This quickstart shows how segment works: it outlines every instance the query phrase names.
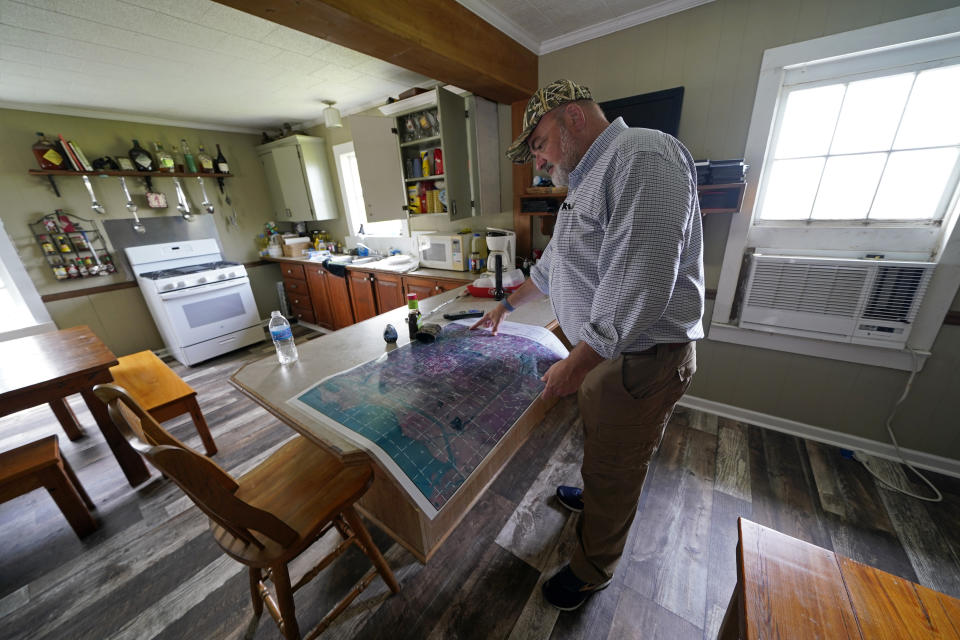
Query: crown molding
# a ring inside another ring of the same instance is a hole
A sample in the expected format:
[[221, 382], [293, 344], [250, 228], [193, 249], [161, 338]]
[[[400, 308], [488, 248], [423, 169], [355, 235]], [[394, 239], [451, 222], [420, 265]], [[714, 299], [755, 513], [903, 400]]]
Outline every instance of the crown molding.
[[542, 41], [534, 51], [539, 55], [543, 55], [622, 30], [690, 9], [715, 0], [665, 0], [648, 7], [553, 38]]
[[226, 125], [222, 123], [187, 121], [174, 120], [137, 114], [118, 112], [111, 112], [73, 107], [0, 101], [0, 108], [88, 118], [158, 125], [247, 134], [259, 134], [261, 129]]

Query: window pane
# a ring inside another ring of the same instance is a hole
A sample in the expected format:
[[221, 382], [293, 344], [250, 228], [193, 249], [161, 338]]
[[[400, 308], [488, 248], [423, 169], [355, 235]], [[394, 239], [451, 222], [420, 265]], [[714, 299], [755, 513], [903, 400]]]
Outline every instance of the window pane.
[[883, 169], [886, 153], [831, 157], [827, 160], [811, 217], [818, 220], [837, 219], [858, 219], [866, 218]]
[[937, 212], [937, 207], [943, 195], [957, 159], [958, 152], [956, 148], [896, 152], [891, 153], [882, 177], [874, 205], [869, 217], [873, 219], [921, 219], [933, 217]]
[[948, 67], [927, 70], [919, 73], [904, 114], [903, 121], [898, 132], [894, 148], [899, 149], [960, 144], [960, 119], [957, 115], [960, 102], [960, 64]]
[[759, 217], [764, 220], [806, 220], [809, 216], [824, 163], [824, 158], [809, 158], [797, 160], [778, 160], [772, 164], [769, 178], [767, 182]]
[[774, 157], [778, 159], [818, 155], [826, 155], [828, 150], [844, 93], [844, 85], [838, 84], [821, 87], [794, 91], [789, 94], [781, 123]]
[[907, 73], [854, 82], [848, 85], [830, 152], [832, 154], [852, 153], [889, 150], [915, 75]]

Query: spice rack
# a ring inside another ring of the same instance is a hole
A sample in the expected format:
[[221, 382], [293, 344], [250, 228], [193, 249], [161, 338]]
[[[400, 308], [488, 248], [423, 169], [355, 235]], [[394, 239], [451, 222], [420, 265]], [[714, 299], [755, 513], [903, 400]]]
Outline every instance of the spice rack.
[[28, 225], [56, 279], [63, 280], [109, 275], [115, 273], [116, 269], [111, 255], [106, 249], [103, 236], [94, 226], [93, 221], [68, 214], [58, 209], [54, 213], [48, 214]]

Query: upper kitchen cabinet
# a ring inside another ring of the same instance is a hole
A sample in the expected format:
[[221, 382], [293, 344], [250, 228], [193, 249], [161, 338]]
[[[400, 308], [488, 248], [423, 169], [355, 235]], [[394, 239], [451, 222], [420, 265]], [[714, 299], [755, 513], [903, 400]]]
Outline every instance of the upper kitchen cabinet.
[[463, 98], [440, 86], [430, 91], [381, 107], [380, 111], [389, 117], [355, 116], [350, 120], [368, 220], [379, 221], [399, 218], [407, 214], [443, 214], [454, 220], [472, 216], [465, 102]]
[[322, 138], [299, 135], [293, 135], [257, 147], [257, 152], [266, 177], [274, 219], [290, 221], [326, 220], [338, 217], [338, 211], [332, 187], [324, 142]]

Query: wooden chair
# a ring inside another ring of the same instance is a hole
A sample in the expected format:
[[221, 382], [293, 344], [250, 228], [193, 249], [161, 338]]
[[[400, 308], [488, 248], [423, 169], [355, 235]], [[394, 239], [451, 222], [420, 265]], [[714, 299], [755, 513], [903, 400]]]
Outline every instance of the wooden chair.
[[[95, 394], [107, 404], [110, 416], [122, 433], [143, 456], [176, 483], [210, 519], [213, 536], [226, 554], [249, 567], [250, 593], [256, 617], [262, 614], [264, 602], [286, 639], [300, 638], [293, 597], [296, 591], [355, 543], [374, 564], [357, 586], [328, 613], [307, 638], [317, 637], [379, 573], [394, 594], [400, 590], [397, 581], [353, 507], [372, 482], [372, 468], [368, 465], [345, 466], [332, 455], [300, 436], [284, 445], [260, 465], [236, 480], [210, 459], [190, 450], [168, 433], [122, 389], [112, 383], [94, 387]], [[345, 539], [292, 587], [287, 564], [333, 528]], [[274, 584], [275, 597], [266, 584], [267, 579]]]
[[96, 508], [67, 461], [60, 453], [57, 435], [51, 435], [7, 451], [0, 453], [0, 502], [4, 502], [39, 488], [46, 488], [79, 538], [83, 537], [96, 530], [97, 524], [89, 511]]
[[114, 382], [127, 391], [132, 398], [158, 422], [163, 422], [185, 413], [190, 414], [207, 454], [212, 456], [218, 451], [196, 399], [196, 392], [151, 351], [147, 350], [118, 358], [119, 364], [109, 369]]

